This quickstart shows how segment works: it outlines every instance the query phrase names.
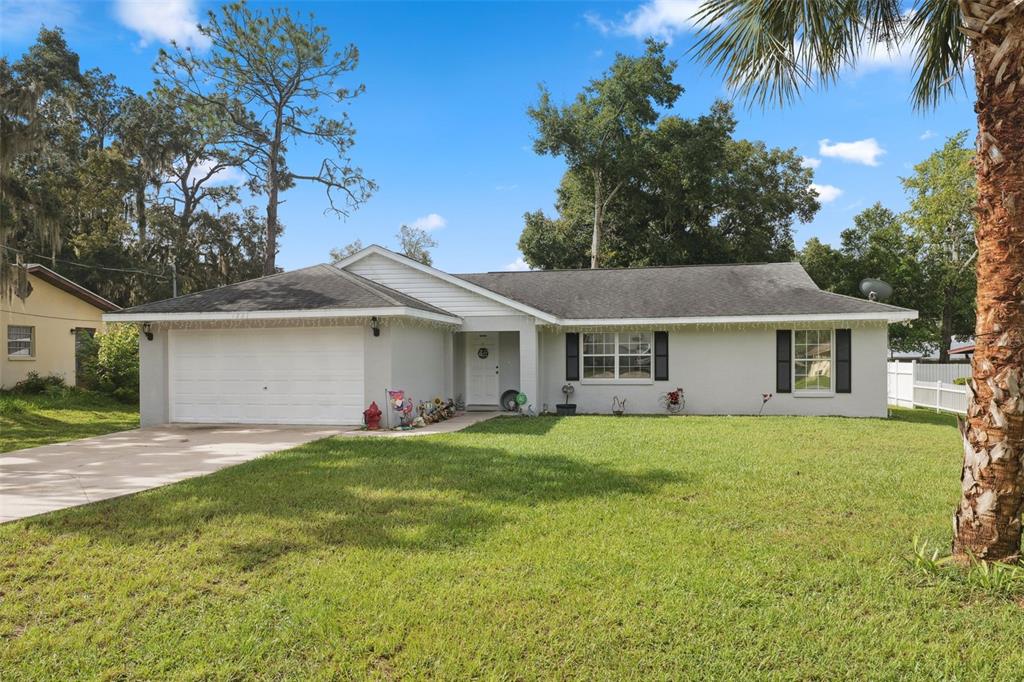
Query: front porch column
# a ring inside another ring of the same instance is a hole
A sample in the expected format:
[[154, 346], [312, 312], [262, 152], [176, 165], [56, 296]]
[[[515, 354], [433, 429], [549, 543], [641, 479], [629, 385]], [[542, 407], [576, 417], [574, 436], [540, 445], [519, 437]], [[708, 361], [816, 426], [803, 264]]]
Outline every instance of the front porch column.
[[522, 327], [519, 333], [519, 367], [520, 371], [519, 390], [527, 395], [527, 405], [533, 405], [534, 413], [539, 413], [542, 406], [539, 393], [539, 385], [538, 374], [539, 362], [538, 358], [539, 352], [538, 330], [533, 323]]

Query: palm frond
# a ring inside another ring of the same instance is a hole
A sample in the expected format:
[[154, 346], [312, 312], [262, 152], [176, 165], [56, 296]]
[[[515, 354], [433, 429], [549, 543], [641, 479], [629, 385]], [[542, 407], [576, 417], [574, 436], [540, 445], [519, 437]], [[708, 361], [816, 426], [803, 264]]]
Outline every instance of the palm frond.
[[962, 23], [961, 12], [958, 3], [952, 0], [920, 0], [910, 17], [907, 28], [907, 40], [914, 43], [916, 76], [912, 96], [916, 108], [935, 107], [944, 96], [952, 93], [957, 86], [963, 83], [964, 69], [969, 51], [968, 37], [959, 30]]
[[[700, 35], [693, 49], [696, 55], [725, 76], [726, 83], [742, 97], [763, 106], [768, 103], [783, 104], [795, 100], [805, 88], [824, 87], [834, 84], [845, 69], [852, 68], [862, 56], [880, 46], [892, 50], [909, 39], [915, 43], [923, 94], [936, 92], [949, 85], [948, 77], [960, 74], [966, 49], [964, 38], [956, 29], [958, 13], [956, 0], [918, 0], [923, 9], [903, 13], [901, 0], [706, 0], [696, 14]], [[921, 47], [930, 40], [931, 47]], [[915, 99], [922, 99], [915, 89]]]

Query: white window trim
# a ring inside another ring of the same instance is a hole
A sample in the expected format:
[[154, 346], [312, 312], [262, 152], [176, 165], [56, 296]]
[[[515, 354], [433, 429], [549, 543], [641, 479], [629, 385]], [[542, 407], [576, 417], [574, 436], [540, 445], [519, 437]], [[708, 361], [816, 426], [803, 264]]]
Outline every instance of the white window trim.
[[[580, 334], [579, 371], [580, 383], [587, 385], [648, 385], [654, 383], [654, 332], [646, 330], [634, 330], [632, 331], [607, 331], [584, 332]], [[619, 359], [620, 355], [618, 351], [620, 334], [635, 334], [642, 333], [650, 336], [651, 377], [647, 379], [641, 378], [617, 378], [619, 373]], [[585, 333], [615, 334], [615, 343], [614, 366], [616, 378], [584, 378], [584, 355], [595, 356], [605, 356], [609, 354], [585, 354], [583, 350]]]
[[[835, 327], [820, 327], [812, 329], [791, 329], [791, 376], [792, 396], [798, 398], [830, 398], [835, 397]], [[798, 389], [796, 383], [796, 332], [801, 331], [810, 331], [830, 331], [830, 387], [826, 389]]]
[[[7, 355], [7, 359], [11, 361], [32, 361], [36, 360], [36, 327], [32, 325], [16, 324], [8, 324], [6, 330], [5, 340]], [[12, 327], [20, 327], [30, 329], [29, 342], [29, 355], [23, 355], [11, 354], [10, 349], [11, 335], [10, 331]]]

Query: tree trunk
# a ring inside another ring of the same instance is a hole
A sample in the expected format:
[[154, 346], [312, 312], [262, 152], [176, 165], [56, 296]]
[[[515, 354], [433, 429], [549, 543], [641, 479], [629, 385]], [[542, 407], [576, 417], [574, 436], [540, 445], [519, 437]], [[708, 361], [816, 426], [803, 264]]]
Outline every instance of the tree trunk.
[[282, 110], [278, 107], [275, 112], [276, 116], [274, 136], [268, 152], [268, 187], [266, 250], [263, 271], [264, 277], [276, 273], [276, 259], [278, 228], [279, 182], [277, 168], [278, 158], [281, 150], [282, 128]]
[[277, 233], [278, 201], [278, 189], [275, 182], [272, 181], [269, 189], [266, 213], [267, 217], [266, 251], [264, 260], [263, 275], [265, 276], [274, 274], [276, 269]]
[[138, 237], [140, 246], [145, 244], [147, 240], [147, 222], [145, 192], [146, 184], [145, 180], [140, 180], [137, 185], [135, 191], [136, 217], [138, 229]]
[[940, 334], [939, 362], [946, 363], [949, 361], [949, 350], [952, 340], [953, 310], [955, 291], [953, 288], [947, 288], [944, 293]]
[[599, 267], [599, 258], [603, 225], [603, 210], [602, 179], [600, 173], [595, 173], [594, 180], [595, 184], [594, 189], [594, 220], [591, 251], [591, 269], [595, 269]]
[[978, 204], [977, 211], [977, 319], [970, 399], [966, 421], [961, 426], [965, 454], [962, 472], [962, 497], [954, 517], [953, 554], [963, 562], [973, 558], [1009, 562], [1019, 557], [1021, 541], [1021, 515], [1024, 504], [1024, 308], [1024, 112], [1019, 96], [1024, 93], [1024, 16], [1019, 10], [981, 30], [991, 11], [978, 3], [962, 3], [971, 37], [976, 78], [978, 127], [977, 154]]

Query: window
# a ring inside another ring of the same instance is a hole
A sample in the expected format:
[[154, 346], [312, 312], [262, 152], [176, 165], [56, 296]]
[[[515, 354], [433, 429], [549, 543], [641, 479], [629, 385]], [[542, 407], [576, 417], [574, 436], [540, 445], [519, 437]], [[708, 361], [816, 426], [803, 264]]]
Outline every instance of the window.
[[828, 392], [832, 390], [833, 342], [833, 330], [794, 330], [793, 352], [794, 390], [808, 392]]
[[7, 351], [9, 357], [22, 358], [29, 358], [34, 357], [34, 327], [9, 325], [7, 328]]
[[582, 335], [582, 380], [613, 380], [646, 382], [652, 380], [652, 332], [602, 332], [600, 333], [586, 333]]

